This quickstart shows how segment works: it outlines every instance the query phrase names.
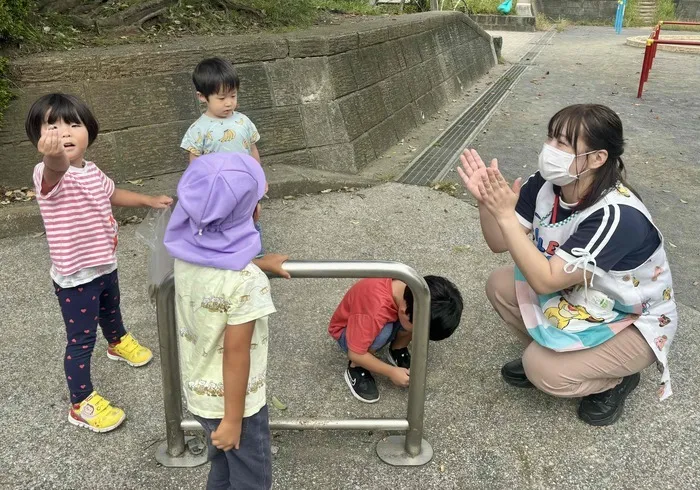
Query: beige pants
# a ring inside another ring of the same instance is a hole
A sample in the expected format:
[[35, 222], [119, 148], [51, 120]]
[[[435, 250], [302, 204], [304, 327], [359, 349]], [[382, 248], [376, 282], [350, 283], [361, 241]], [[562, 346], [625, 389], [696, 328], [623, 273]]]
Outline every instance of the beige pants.
[[506, 266], [496, 270], [490, 275], [486, 288], [486, 294], [491, 303], [508, 327], [526, 347], [522, 357], [523, 365], [528, 379], [540, 390], [559, 397], [579, 397], [607, 390], [617, 385], [623, 377], [639, 372], [657, 360], [651, 349], [637, 328], [633, 326], [628, 327], [606, 342], [593, 348], [568, 352], [556, 352], [533, 342], [524, 325], [516, 298], [514, 272], [514, 266]]

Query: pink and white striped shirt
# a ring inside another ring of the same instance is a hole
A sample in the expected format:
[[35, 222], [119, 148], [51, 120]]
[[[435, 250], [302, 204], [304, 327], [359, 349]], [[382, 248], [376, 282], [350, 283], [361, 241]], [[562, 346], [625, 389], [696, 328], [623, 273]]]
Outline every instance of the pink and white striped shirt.
[[41, 162], [35, 166], [33, 178], [36, 190], [36, 197], [45, 226], [50, 255], [55, 271], [62, 276], [68, 276], [84, 269], [109, 264], [116, 263], [117, 232], [118, 226], [113, 216], [110, 199], [115, 189], [114, 182], [108, 177], [92, 162], [86, 162], [83, 168], [71, 166], [54, 188], [42, 195], [42, 186], [44, 163]]

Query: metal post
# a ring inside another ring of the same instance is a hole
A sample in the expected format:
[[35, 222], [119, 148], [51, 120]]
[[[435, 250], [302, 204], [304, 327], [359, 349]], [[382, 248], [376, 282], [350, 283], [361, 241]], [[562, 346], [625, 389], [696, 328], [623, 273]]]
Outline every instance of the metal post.
[[[423, 426], [429, 333], [430, 311], [430, 294], [426, 282], [413, 268], [399, 262], [361, 261], [340, 261], [326, 262], [288, 261], [283, 265], [293, 278], [353, 278], [386, 277], [401, 280], [410, 288], [414, 295], [412, 360], [406, 419], [300, 419], [272, 420], [269, 425], [273, 429], [315, 430], [326, 429], [364, 430], [373, 429], [407, 431], [406, 436], [389, 436], [378, 444], [377, 453], [382, 460], [392, 465], [412, 466], [425, 464], [432, 459], [433, 451], [429, 443], [422, 438]], [[167, 439], [158, 449], [157, 460], [166, 466], [193, 466], [184, 461], [192, 456], [185, 450], [184, 431], [202, 430], [194, 419], [183, 419], [181, 385], [177, 346], [177, 332], [175, 324], [175, 295], [173, 278], [170, 274], [159, 288], [157, 296], [158, 323], [163, 381]]]
[[171, 272], [159, 287], [156, 294], [157, 322], [160, 350], [166, 430], [166, 440], [157, 447], [156, 454], [156, 460], [165, 467], [193, 467], [206, 463], [206, 452], [201, 455], [195, 455], [186, 450], [186, 442], [184, 433], [181, 428], [182, 414], [182, 402], [181, 381], [177, 340], [178, 338], [175, 317], [175, 292], [173, 276]]

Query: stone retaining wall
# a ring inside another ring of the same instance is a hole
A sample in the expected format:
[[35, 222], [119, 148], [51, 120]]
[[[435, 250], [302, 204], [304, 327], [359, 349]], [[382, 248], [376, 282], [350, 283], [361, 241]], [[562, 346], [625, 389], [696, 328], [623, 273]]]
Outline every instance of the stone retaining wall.
[[552, 19], [564, 18], [574, 21], [609, 21], [611, 25], [614, 23], [618, 2], [617, 0], [533, 0], [532, 3], [536, 13], [541, 13]]
[[203, 58], [217, 55], [230, 59], [237, 67], [241, 80], [240, 109], [254, 121], [262, 135], [259, 145], [264, 164], [283, 163], [351, 173], [356, 173], [460, 93], [497, 63], [491, 37], [465, 14], [436, 12], [388, 18], [279, 35], [191, 38], [170, 44], [94, 48], [30, 57], [15, 61], [10, 67], [22, 90], [5, 115], [5, 124], [0, 133], [0, 186], [13, 187], [29, 184], [32, 166], [40, 159], [24, 134], [24, 119], [30, 103], [44, 93], [60, 90], [77, 94], [91, 105], [101, 125], [101, 134], [87, 155], [119, 181], [180, 171], [187, 160], [179, 145], [182, 135], [201, 112], [190, 78], [193, 67]]
[[486, 30], [511, 31], [515, 31], [534, 32], [536, 29], [536, 18], [533, 16], [497, 15], [487, 15], [480, 14], [476, 15], [471, 15], [471, 18], [477, 22], [482, 27]]
[[700, 20], [700, 0], [676, 0], [676, 15], [678, 19], [687, 20]]

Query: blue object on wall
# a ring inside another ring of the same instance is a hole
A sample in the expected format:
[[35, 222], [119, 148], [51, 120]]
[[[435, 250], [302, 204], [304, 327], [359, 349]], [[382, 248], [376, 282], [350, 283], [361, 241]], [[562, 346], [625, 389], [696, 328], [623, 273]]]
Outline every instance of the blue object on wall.
[[507, 14], [511, 12], [513, 2], [511, 1], [513, 0], [506, 0], [500, 4], [497, 8], [498, 11], [503, 14]]

